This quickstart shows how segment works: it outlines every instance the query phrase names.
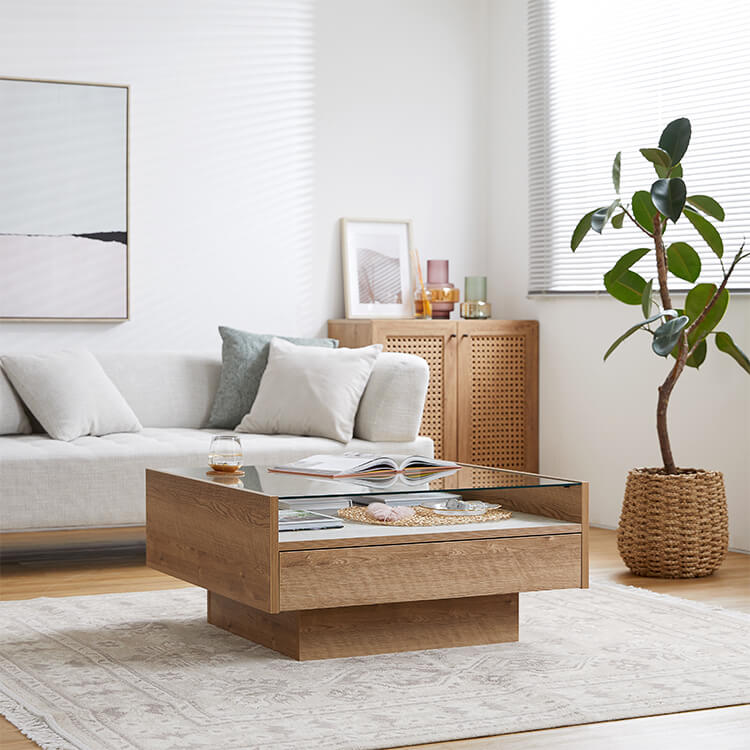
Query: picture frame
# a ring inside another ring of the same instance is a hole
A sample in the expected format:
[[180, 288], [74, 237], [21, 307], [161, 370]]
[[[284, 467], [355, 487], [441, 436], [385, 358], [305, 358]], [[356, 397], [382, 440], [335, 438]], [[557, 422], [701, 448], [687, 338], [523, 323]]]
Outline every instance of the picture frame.
[[0, 201], [5, 209], [0, 216], [0, 322], [123, 322], [130, 319], [129, 176], [129, 127], [130, 89], [129, 85], [0, 76], [0, 106], [6, 114], [0, 125], [0, 163], [9, 177], [0, 186]]
[[413, 266], [412, 224], [410, 220], [342, 218], [340, 224], [346, 318], [412, 318], [414, 313], [413, 298], [414, 281]]

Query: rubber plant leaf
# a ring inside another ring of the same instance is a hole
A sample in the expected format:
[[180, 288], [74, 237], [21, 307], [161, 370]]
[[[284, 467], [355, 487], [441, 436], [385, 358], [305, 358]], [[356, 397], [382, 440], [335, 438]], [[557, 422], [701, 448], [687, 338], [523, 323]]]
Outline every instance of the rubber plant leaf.
[[730, 355], [749, 375], [750, 373], [750, 360], [746, 354], [737, 346], [728, 333], [724, 332], [717, 332], [715, 339], [716, 345], [719, 350]]
[[571, 250], [575, 251], [590, 229], [591, 227], [591, 219], [596, 210], [594, 210], [584, 215], [578, 223], [572, 235], [571, 242]]
[[678, 118], [667, 125], [661, 135], [659, 142], [659, 147], [668, 153], [671, 158], [671, 162], [676, 165], [681, 161], [689, 145], [691, 136], [691, 126], [690, 121], [686, 118]]
[[715, 200], [709, 196], [703, 195], [696, 195], [685, 198], [688, 204], [719, 221], [724, 221], [725, 217], [725, 212], [721, 205]]
[[690, 209], [685, 209], [685, 215], [691, 223], [718, 258], [722, 258], [724, 249], [722, 239], [717, 229], [705, 218], [696, 212]]
[[624, 341], [637, 331], [650, 323], [655, 321], [664, 316], [667, 317], [673, 317], [677, 315], [676, 311], [672, 310], [665, 310], [664, 312], [653, 315], [633, 326], [615, 340], [610, 346], [604, 356], [604, 360], [605, 362], [612, 352]]
[[[697, 284], [687, 295], [685, 302], [685, 312], [692, 324], [699, 317], [716, 292], [717, 285], [709, 283]], [[715, 328], [723, 317], [729, 302], [729, 294], [727, 290], [723, 289], [716, 302], [690, 336], [692, 343], [705, 337]]]
[[658, 177], [662, 178], [671, 177], [683, 177], [683, 172], [682, 165], [678, 164], [670, 167], [666, 167], [658, 164], [654, 164], [655, 171]]
[[660, 213], [675, 222], [679, 219], [686, 201], [686, 187], [684, 181], [680, 178], [673, 177], [658, 180], [652, 184], [650, 195], [654, 205]]
[[653, 304], [652, 300], [653, 278], [647, 282], [647, 283], [642, 294], [641, 304], [644, 317], [648, 318], [651, 314], [652, 304]]
[[665, 151], [659, 148], [643, 148], [639, 151], [646, 159], [655, 165], [662, 166], [668, 170], [672, 163], [670, 155]]
[[676, 242], [671, 244], [667, 250], [667, 260], [668, 270], [677, 277], [683, 279], [692, 283], [696, 281], [700, 274], [701, 270], [701, 263], [699, 255], [689, 244], [682, 242]]
[[618, 152], [615, 157], [613, 162], [612, 173], [612, 178], [615, 191], [618, 195], [620, 192], [621, 164], [621, 152]]
[[657, 215], [657, 211], [651, 199], [650, 194], [646, 191], [637, 191], [633, 196], [631, 202], [634, 217], [640, 226], [647, 230], [650, 234], [653, 230], [653, 218]]
[[591, 228], [598, 233], [601, 234], [605, 226], [620, 203], [620, 199], [615, 199], [608, 207], [597, 209], [593, 214], [591, 218]]
[[685, 314], [667, 321], [657, 328], [654, 334], [652, 342], [652, 349], [658, 355], [664, 357], [668, 356], [679, 340], [683, 330], [689, 322], [689, 318]]
[[616, 299], [626, 304], [640, 305], [647, 282], [638, 274], [629, 269], [649, 252], [650, 248], [640, 248], [625, 253], [610, 270], [604, 276], [604, 285], [608, 292]]

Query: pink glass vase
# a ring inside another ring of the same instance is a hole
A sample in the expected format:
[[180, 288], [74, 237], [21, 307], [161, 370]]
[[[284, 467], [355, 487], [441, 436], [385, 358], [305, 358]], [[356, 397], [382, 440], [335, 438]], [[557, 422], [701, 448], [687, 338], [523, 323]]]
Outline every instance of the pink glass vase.
[[449, 280], [449, 260], [427, 260], [427, 280], [426, 287], [431, 293], [432, 319], [448, 319], [460, 297], [460, 293]]

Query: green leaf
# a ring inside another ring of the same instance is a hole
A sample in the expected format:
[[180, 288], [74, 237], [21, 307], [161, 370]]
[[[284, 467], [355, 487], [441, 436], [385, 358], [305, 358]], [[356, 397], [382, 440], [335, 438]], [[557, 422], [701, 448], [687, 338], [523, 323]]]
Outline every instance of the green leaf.
[[613, 213], [620, 204], [620, 199], [615, 199], [608, 207], [599, 209], [594, 212], [591, 218], [591, 228], [595, 231], [601, 234], [603, 230]]
[[691, 126], [690, 121], [686, 118], [679, 118], [669, 123], [662, 133], [659, 142], [659, 147], [668, 153], [671, 158], [672, 164], [678, 164], [682, 159], [688, 147], [691, 136]]
[[667, 152], [659, 148], [643, 148], [639, 151], [646, 159], [655, 165], [661, 166], [667, 169], [672, 165], [671, 157]]
[[571, 250], [575, 251], [591, 227], [591, 219], [595, 211], [591, 211], [582, 217], [578, 223], [573, 233], [571, 240]]
[[689, 244], [682, 242], [676, 242], [671, 244], [667, 250], [667, 258], [669, 271], [679, 278], [686, 280], [692, 283], [699, 277], [701, 269], [701, 263], [700, 258], [695, 250]]
[[735, 359], [740, 366], [750, 375], [750, 360], [746, 354], [736, 345], [729, 334], [724, 332], [717, 332], [715, 337], [716, 345], [719, 350], [728, 354]]
[[658, 177], [662, 178], [671, 177], [677, 177], [682, 178], [683, 176], [682, 164], [678, 164], [671, 167], [665, 167], [661, 165], [655, 164], [654, 167]]
[[609, 273], [617, 272], [626, 270], [630, 268], [652, 250], [649, 248], [639, 248], [627, 252], [618, 260], [612, 268]]
[[707, 352], [707, 345], [705, 340], [702, 340], [698, 345], [692, 355], [687, 358], [686, 365], [697, 369], [702, 365], [706, 358]]
[[657, 211], [651, 199], [650, 194], [646, 191], [637, 191], [632, 198], [632, 204], [633, 214], [638, 224], [649, 232], [653, 232], [653, 218], [657, 215]]
[[621, 162], [621, 152], [618, 152], [615, 157], [613, 162], [612, 173], [612, 178], [615, 191], [618, 195], [620, 192]]
[[688, 204], [719, 221], [724, 221], [725, 217], [725, 212], [719, 203], [709, 196], [703, 195], [695, 195], [693, 196], [688, 196], [686, 200]]
[[652, 186], [650, 195], [654, 205], [658, 209], [660, 213], [676, 222], [679, 218], [684, 206], [686, 198], [686, 187], [684, 181], [680, 178], [675, 178], [658, 179]]
[[682, 331], [689, 322], [689, 318], [685, 315], [682, 315], [667, 321], [655, 330], [652, 345], [652, 349], [657, 355], [665, 357], [669, 355], [671, 351], [679, 341]]
[[685, 209], [685, 215], [694, 227], [717, 256], [718, 258], [722, 258], [724, 249], [722, 239], [717, 229], [705, 218], [691, 209]]
[[633, 265], [650, 251], [649, 247], [630, 251], [621, 257], [613, 267], [604, 276], [604, 283], [607, 290], [614, 298], [626, 304], [636, 305], [641, 304], [642, 296], [647, 282], [640, 275], [630, 270]]
[[653, 282], [653, 278], [647, 282], [647, 283], [642, 294], [641, 304], [644, 315], [647, 319], [651, 314], [652, 302], [651, 293], [652, 295]]
[[[685, 313], [693, 324], [716, 293], [717, 285], [709, 283], [697, 284], [687, 295], [685, 302]], [[727, 308], [729, 300], [729, 292], [724, 288], [714, 305], [690, 337], [691, 343], [695, 343], [709, 334], [721, 320]]]
[[612, 226], [617, 229], [622, 229], [625, 215], [624, 211], [612, 217]]
[[633, 326], [615, 340], [604, 355], [604, 360], [605, 362], [612, 352], [625, 340], [638, 330], [663, 316], [671, 317], [676, 316], [676, 312], [672, 310], [667, 310], [662, 313], [658, 313], [644, 320]]

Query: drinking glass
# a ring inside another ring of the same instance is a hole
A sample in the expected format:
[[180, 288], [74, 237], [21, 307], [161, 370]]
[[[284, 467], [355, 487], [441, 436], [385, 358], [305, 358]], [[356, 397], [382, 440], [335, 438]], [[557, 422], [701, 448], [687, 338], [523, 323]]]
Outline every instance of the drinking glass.
[[212, 470], [219, 472], [237, 472], [243, 464], [243, 458], [241, 442], [237, 436], [231, 435], [217, 435], [212, 438], [208, 458], [208, 462]]

